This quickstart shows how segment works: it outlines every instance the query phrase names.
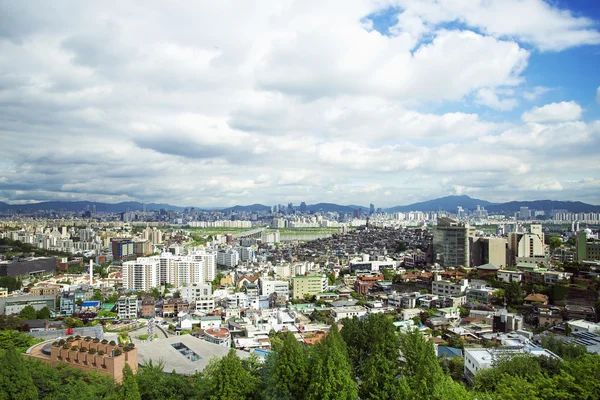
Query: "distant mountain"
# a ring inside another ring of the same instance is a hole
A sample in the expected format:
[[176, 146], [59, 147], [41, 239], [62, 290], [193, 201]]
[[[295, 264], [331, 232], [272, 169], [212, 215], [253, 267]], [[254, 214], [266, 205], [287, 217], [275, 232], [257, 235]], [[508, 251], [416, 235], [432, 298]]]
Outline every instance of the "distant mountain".
[[404, 206], [397, 206], [385, 209], [384, 211], [391, 213], [396, 212], [421, 211], [425, 212], [428, 211], [436, 211], [441, 210], [453, 212], [456, 212], [458, 206], [460, 206], [464, 209], [476, 209], [477, 205], [479, 205], [487, 209], [492, 203], [485, 200], [475, 199], [465, 195], [459, 196], [448, 196], [427, 201], [412, 204]]
[[[64, 211], [73, 212], [84, 211], [89, 206], [90, 211], [95, 204], [97, 212], [113, 212], [113, 213], [129, 211], [141, 211], [143, 208], [143, 203], [135, 202], [108, 203], [84, 201], [51, 201], [35, 203], [10, 205], [6, 203], [0, 202], [0, 212], [5, 212], [9, 210], [27, 212], [32, 212], [46, 210]], [[177, 211], [182, 211], [186, 208], [166, 204], [148, 203], [146, 207], [148, 211], [163, 209]]]
[[486, 211], [495, 213], [506, 212], [519, 212], [521, 207], [527, 207], [531, 210], [539, 210], [547, 212], [553, 210], [566, 210], [569, 212], [577, 213], [584, 212], [600, 212], [600, 206], [583, 203], [578, 201], [574, 202], [570, 201], [537, 200], [535, 201], [515, 201], [487, 206]]
[[254, 204], [245, 206], [237, 205], [233, 207], [227, 208], [220, 210], [220, 211], [224, 213], [233, 212], [252, 212], [271, 211], [271, 207], [260, 204]]
[[311, 212], [316, 212], [320, 211], [325, 212], [333, 212], [352, 213], [354, 210], [359, 209], [364, 210], [368, 210], [368, 208], [361, 206], [349, 205], [345, 206], [332, 203], [319, 203], [311, 205], [307, 205], [307, 210]]

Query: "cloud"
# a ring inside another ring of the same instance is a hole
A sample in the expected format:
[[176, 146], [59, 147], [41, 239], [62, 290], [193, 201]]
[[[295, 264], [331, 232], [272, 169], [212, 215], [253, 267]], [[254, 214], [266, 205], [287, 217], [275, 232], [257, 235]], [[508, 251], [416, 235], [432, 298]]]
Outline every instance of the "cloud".
[[535, 100], [552, 89], [541, 86], [537, 86], [532, 89], [533, 90], [523, 92], [523, 97], [527, 100], [531, 101]]
[[475, 101], [479, 104], [484, 105], [497, 110], [502, 111], [508, 111], [513, 109], [518, 106], [518, 101], [513, 98], [506, 98], [500, 99], [494, 90], [489, 88], [483, 88], [478, 91], [476, 97]]
[[535, 107], [530, 110], [523, 113], [522, 120], [526, 122], [541, 123], [546, 122], [569, 121], [580, 119], [583, 111], [580, 105], [574, 101], [570, 101], [568, 102], [564, 101], [557, 103], [552, 103], [539, 107]]
[[[26, 1], [0, 3], [0, 140], [3, 152], [0, 164], [0, 202], [61, 199], [117, 202], [131, 200], [200, 206], [225, 206], [244, 203], [333, 202], [390, 206], [460, 192], [495, 200], [550, 196], [598, 201], [599, 122], [581, 120], [582, 108], [575, 102], [556, 103], [525, 112], [522, 122], [508, 119], [520, 113], [518, 100], [540, 98], [546, 86], [529, 87], [525, 79], [530, 58], [539, 56], [539, 50], [556, 50], [594, 42], [597, 32], [587, 19], [538, 1], [475, 2], [464, 8], [457, 2], [419, 1], [381, 2], [372, 0], [313, 2], [285, 0], [275, 2], [219, 2], [209, 5], [151, 1], [143, 3], [57, 1], [48, 6]], [[379, 28], [368, 16], [388, 12], [393, 7], [389, 20], [399, 22], [388, 30]]]
[[600, 105], [600, 86], [599, 86], [596, 91], [596, 100]]
[[[430, 31], [440, 24], [456, 21], [481, 30], [485, 33], [498, 38], [513, 38], [521, 42], [530, 44], [543, 51], [560, 51], [571, 47], [600, 43], [600, 33], [596, 28], [596, 22], [590, 18], [575, 15], [571, 12], [560, 8], [543, 0], [509, 0], [497, 1], [475, 0], [469, 2], [451, 1], [417, 0], [400, 0], [396, 2], [402, 9], [398, 21], [398, 30], [407, 32], [413, 35], [422, 35]], [[408, 19], [413, 21], [405, 31], [402, 27]]]

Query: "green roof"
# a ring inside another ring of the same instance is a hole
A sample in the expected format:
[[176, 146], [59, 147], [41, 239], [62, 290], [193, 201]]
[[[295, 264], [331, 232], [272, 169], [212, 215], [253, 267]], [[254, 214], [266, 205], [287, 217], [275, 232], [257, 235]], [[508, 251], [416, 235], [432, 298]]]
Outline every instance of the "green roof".
[[113, 308], [115, 304], [116, 303], [103, 303], [101, 309], [107, 311], [111, 311]]

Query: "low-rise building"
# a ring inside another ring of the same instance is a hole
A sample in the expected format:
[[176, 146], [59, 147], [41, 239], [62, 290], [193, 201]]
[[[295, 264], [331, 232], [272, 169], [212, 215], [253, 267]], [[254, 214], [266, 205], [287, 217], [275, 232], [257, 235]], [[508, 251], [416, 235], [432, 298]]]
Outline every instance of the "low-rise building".
[[439, 275], [435, 275], [434, 280], [432, 283], [432, 294], [436, 295], [453, 296], [457, 296], [464, 295], [466, 291], [469, 286], [469, 283], [467, 279], [460, 280], [459, 282], [454, 282], [447, 280], [440, 280]]
[[121, 319], [136, 319], [138, 315], [138, 301], [137, 296], [133, 295], [131, 296], [121, 296], [116, 302], [118, 318]]
[[293, 289], [293, 299], [301, 299], [307, 296], [314, 296], [318, 294], [326, 291], [328, 281], [326, 275], [309, 275], [305, 276], [297, 276], [292, 279]]
[[522, 271], [500, 270], [501, 271], [497, 271], [496, 275], [498, 280], [502, 282], [509, 283], [516, 282], [520, 282], [522, 281], [523, 273]]
[[367, 309], [361, 306], [350, 306], [348, 307], [335, 307], [331, 309], [331, 315], [335, 322], [339, 322], [341, 320], [345, 318], [351, 318], [355, 317], [359, 318], [367, 315]]
[[229, 329], [222, 327], [217, 327], [213, 328], [209, 328], [204, 331], [204, 340], [208, 341], [208, 342], [220, 345], [228, 348], [231, 347], [231, 338]]

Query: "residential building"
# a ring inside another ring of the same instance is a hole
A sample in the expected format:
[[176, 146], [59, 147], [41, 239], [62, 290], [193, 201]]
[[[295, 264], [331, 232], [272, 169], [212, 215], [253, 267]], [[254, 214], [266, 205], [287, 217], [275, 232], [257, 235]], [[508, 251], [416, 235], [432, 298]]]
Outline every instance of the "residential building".
[[496, 274], [498, 280], [502, 282], [509, 283], [516, 282], [518, 283], [522, 281], [523, 273], [522, 271], [498, 270]]
[[331, 315], [335, 322], [338, 322], [346, 318], [350, 318], [350, 319], [355, 317], [359, 318], [363, 317], [367, 315], [367, 308], [360, 306], [350, 306], [348, 307], [335, 307], [331, 309]]
[[327, 288], [328, 278], [324, 275], [309, 275], [305, 276], [297, 276], [292, 279], [293, 293], [293, 299], [303, 299], [306, 295], [311, 296], [317, 295], [318, 293], [325, 292]]
[[194, 303], [198, 299], [202, 298], [203, 299], [212, 296], [212, 285], [209, 283], [194, 283], [182, 287], [180, 292], [181, 298], [185, 299], [190, 303]]
[[240, 258], [238, 251], [234, 249], [230, 248], [229, 249], [219, 250], [217, 253], [217, 264], [222, 265], [228, 268], [233, 268], [239, 264]]
[[263, 296], [269, 296], [274, 293], [277, 293], [278, 296], [283, 296], [286, 300], [289, 299], [289, 284], [287, 281], [275, 280], [264, 278], [259, 278], [258, 282], [260, 289], [260, 294]]
[[492, 296], [495, 289], [484, 282], [477, 283], [473, 283], [470, 287], [466, 289], [466, 298], [468, 302], [473, 302], [486, 303], [490, 302]]
[[132, 239], [111, 238], [111, 242], [112, 254], [114, 260], [125, 260], [131, 257], [135, 257], [135, 245]]
[[8, 289], [6, 288], [0, 287], [0, 298], [3, 298], [8, 296]]
[[453, 296], [459, 296], [464, 295], [469, 285], [468, 279], [463, 279], [457, 282], [453, 282], [448, 280], [442, 280], [439, 275], [435, 274], [434, 279], [432, 283], [432, 294], [436, 295]]
[[116, 302], [118, 318], [121, 319], [136, 319], [138, 315], [138, 298], [134, 295], [132, 296], [121, 296]]
[[127, 261], [123, 263], [122, 268], [123, 287], [128, 290], [145, 291], [150, 291], [152, 288], [160, 286], [160, 262], [159, 257], [142, 257], [137, 259], [134, 261]]

